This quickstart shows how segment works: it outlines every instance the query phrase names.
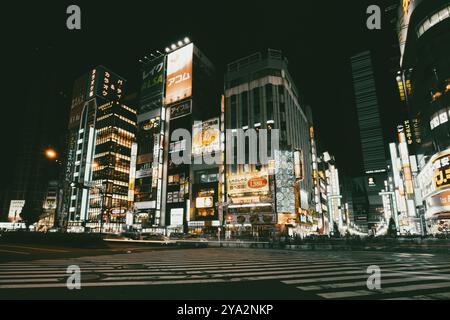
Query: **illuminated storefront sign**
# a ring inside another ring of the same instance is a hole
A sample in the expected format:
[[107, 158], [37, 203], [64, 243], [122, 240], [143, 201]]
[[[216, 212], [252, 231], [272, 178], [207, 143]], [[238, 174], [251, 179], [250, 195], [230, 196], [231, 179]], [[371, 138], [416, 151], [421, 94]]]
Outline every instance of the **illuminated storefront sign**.
[[425, 198], [429, 195], [436, 190], [436, 189], [433, 177], [433, 168], [432, 161], [429, 161], [423, 168], [419, 174], [418, 175], [418, 181], [422, 195], [423, 198]]
[[191, 114], [192, 108], [192, 100], [187, 100], [189, 101], [186, 101], [176, 105], [170, 107], [170, 120], [176, 119], [187, 115]]
[[450, 190], [446, 189], [448, 190], [443, 190], [427, 198], [426, 202], [427, 204], [427, 210], [425, 216], [427, 219], [434, 218], [450, 218]]
[[243, 204], [260, 203], [261, 201], [261, 200], [259, 196], [251, 196], [247, 197], [232, 197], [231, 201], [233, 205], [234, 204]]
[[278, 219], [277, 223], [281, 225], [292, 224], [292, 225], [298, 223], [298, 215], [293, 213], [278, 213]]
[[215, 118], [202, 122], [195, 122], [193, 126], [192, 151], [192, 155], [197, 156], [217, 151], [220, 151], [220, 133], [219, 118]]
[[234, 175], [229, 175], [227, 184], [228, 188], [228, 194], [231, 196], [237, 196], [245, 194], [265, 193], [269, 193], [269, 182], [267, 173], [256, 172], [254, 173], [245, 173]]
[[426, 218], [435, 218], [450, 213], [450, 148], [440, 153], [434, 155], [421, 171], [418, 176], [418, 180], [422, 195], [427, 204]]
[[170, 104], [189, 97], [192, 95], [192, 73], [193, 51], [193, 45], [192, 43], [172, 52], [168, 55], [167, 62], [166, 92], [165, 103]]
[[408, 13], [411, 2], [411, 0], [402, 0], [402, 4], [403, 12], [406, 16]]
[[199, 197], [195, 199], [196, 207], [197, 208], [209, 208], [213, 207], [214, 204], [213, 197]]
[[295, 178], [299, 180], [302, 180], [304, 176], [304, 175], [303, 154], [301, 150], [298, 150], [294, 151], [294, 164]]
[[431, 116], [430, 125], [431, 130], [433, 130], [437, 127], [443, 124], [447, 123], [450, 115], [450, 111], [445, 108], [435, 113]]
[[274, 224], [277, 222], [276, 219], [277, 218], [276, 214], [270, 213], [257, 213], [253, 214], [227, 214], [225, 218], [226, 225], [227, 224], [250, 224], [257, 225], [270, 224]]
[[8, 220], [16, 222], [21, 220], [20, 214], [25, 204], [25, 200], [11, 200], [10, 203], [9, 213], [8, 216]]
[[446, 152], [440, 154], [435, 157], [433, 157], [432, 161], [434, 184], [437, 190], [450, 186], [450, 152], [446, 151]]
[[170, 226], [175, 227], [183, 226], [183, 209], [181, 208], [174, 208], [170, 210]]
[[154, 104], [158, 106], [161, 104], [162, 96], [164, 89], [164, 56], [161, 56], [147, 63], [143, 67], [142, 81], [141, 92], [141, 109], [151, 109], [151, 104]]
[[133, 203], [134, 199], [135, 184], [136, 172], [136, 168], [137, 148], [138, 147], [137, 143], [132, 143], [131, 154], [130, 169], [129, 180], [128, 201]]

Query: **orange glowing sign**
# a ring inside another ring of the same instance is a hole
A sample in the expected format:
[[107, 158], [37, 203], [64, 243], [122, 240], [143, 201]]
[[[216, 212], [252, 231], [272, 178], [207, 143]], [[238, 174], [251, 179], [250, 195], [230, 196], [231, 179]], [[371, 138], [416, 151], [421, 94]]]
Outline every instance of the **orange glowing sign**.
[[268, 183], [267, 179], [263, 177], [255, 177], [253, 178], [249, 179], [247, 183], [249, 188], [256, 189], [262, 188], [266, 186]]
[[193, 51], [193, 44], [191, 43], [169, 54], [167, 59], [167, 71], [166, 90], [165, 103], [170, 104], [189, 97], [192, 95], [192, 73]]

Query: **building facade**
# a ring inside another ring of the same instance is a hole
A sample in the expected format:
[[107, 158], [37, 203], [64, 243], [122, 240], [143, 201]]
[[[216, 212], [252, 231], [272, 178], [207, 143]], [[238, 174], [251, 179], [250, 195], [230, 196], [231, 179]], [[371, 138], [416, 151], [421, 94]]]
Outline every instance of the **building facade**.
[[206, 156], [222, 154], [221, 131], [222, 125], [220, 92], [215, 81], [215, 68], [208, 58], [187, 38], [171, 50], [167, 48], [166, 53], [144, 63], [138, 120], [137, 149], [134, 195], [134, 225], [144, 231], [162, 233], [216, 233], [221, 224], [221, 198], [223, 177], [219, 162], [207, 163], [202, 159]]
[[131, 158], [131, 144], [134, 139], [136, 123], [136, 110], [121, 103], [125, 79], [100, 65], [78, 79], [74, 85], [69, 122], [65, 171], [63, 181], [63, 200], [60, 206], [60, 223], [70, 231], [74, 232], [91, 231], [100, 231], [100, 227], [113, 228], [113, 225], [108, 225], [111, 221], [120, 222], [116, 215], [122, 215], [124, 208], [129, 208], [128, 198], [130, 162]]
[[370, 51], [365, 51], [351, 57], [351, 65], [353, 81], [354, 93], [360, 136], [364, 174], [361, 180], [365, 180], [363, 189], [367, 192], [366, 197], [362, 200], [367, 200], [367, 204], [360, 204], [363, 209], [359, 213], [360, 217], [367, 212], [367, 224], [369, 229], [376, 229], [379, 224], [383, 222], [383, 204], [382, 199], [379, 194], [384, 186], [384, 182], [387, 178], [386, 171], [386, 155], [377, 92], [371, 54]]
[[[315, 200], [313, 179], [311, 133], [313, 120], [308, 118], [305, 106], [287, 68], [287, 61], [279, 50], [269, 50], [257, 53], [228, 64], [225, 76], [225, 127], [227, 131], [226, 149], [228, 162], [226, 164], [227, 203], [225, 222], [227, 231], [231, 233], [265, 236], [281, 231], [286, 231], [291, 235], [318, 232], [318, 217], [313, 213]], [[237, 154], [242, 149], [245, 153], [245, 161], [239, 163]], [[267, 134], [269, 143], [261, 144], [262, 134]], [[266, 163], [262, 156], [263, 151], [272, 156]], [[238, 139], [241, 133], [244, 139]], [[233, 158], [228, 154], [233, 151]], [[250, 139], [253, 134], [256, 140]]]
[[449, 129], [450, 105], [450, 3], [446, 0], [431, 1], [427, 0], [413, 0], [409, 1], [401, 1], [398, 10], [398, 18], [397, 29], [401, 51], [400, 67], [397, 76], [400, 98], [404, 102], [407, 113], [406, 119], [412, 128], [404, 127], [409, 152], [416, 160], [420, 172], [418, 176], [419, 181], [418, 190], [420, 197], [415, 209], [425, 218], [428, 232], [435, 233], [444, 232], [450, 216], [450, 207], [447, 199], [450, 192], [446, 180], [446, 168], [450, 144], [450, 133]]

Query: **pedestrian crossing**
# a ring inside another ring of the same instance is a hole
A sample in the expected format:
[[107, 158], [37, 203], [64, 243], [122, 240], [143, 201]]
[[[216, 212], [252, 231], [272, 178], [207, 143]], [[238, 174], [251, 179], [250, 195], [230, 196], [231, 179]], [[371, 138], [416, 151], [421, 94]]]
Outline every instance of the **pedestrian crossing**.
[[[103, 255], [77, 258], [37, 260], [26, 262], [9, 262], [0, 264], [0, 294], [7, 294], [8, 290], [21, 289], [53, 289], [67, 290], [67, 266], [76, 265], [81, 269], [81, 288], [129, 286], [150, 286], [203, 284], [234, 283], [250, 281], [269, 281], [267, 289], [270, 290], [270, 281], [275, 281], [295, 290], [299, 294], [292, 299], [301, 298], [306, 293], [320, 299], [450, 299], [450, 260], [447, 255], [413, 254], [400, 254], [381, 252], [286, 251], [280, 250], [240, 249], [222, 248], [224, 249], [203, 248], [160, 251], [143, 251], [126, 254]], [[370, 290], [367, 285], [368, 274], [366, 269], [372, 265], [380, 266], [381, 272], [381, 289]]]

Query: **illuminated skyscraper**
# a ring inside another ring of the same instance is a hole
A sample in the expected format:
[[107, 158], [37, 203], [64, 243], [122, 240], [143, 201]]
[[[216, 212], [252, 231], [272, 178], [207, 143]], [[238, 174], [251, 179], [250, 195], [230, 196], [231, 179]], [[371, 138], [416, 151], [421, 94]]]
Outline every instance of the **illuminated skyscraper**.
[[366, 51], [352, 57], [351, 61], [355, 99], [357, 111], [361, 142], [364, 169], [365, 173], [373, 173], [386, 171], [386, 157], [381, 124], [377, 94], [370, 52]]
[[367, 203], [354, 203], [355, 208], [361, 208], [355, 215], [355, 219], [363, 220], [361, 216], [367, 215], [367, 220], [369, 228], [376, 228], [379, 223], [381, 223], [383, 215], [383, 206], [382, 199], [379, 194], [384, 186], [384, 182], [387, 178], [386, 174], [387, 162], [383, 132], [380, 117], [380, 113], [376, 87], [371, 55], [370, 51], [365, 51], [351, 57], [351, 65], [353, 80], [354, 94], [359, 127], [360, 138], [362, 153], [364, 176], [355, 180], [360, 181], [356, 184], [361, 184], [365, 190], [367, 197], [362, 197], [361, 200], [366, 199]]
[[[75, 82], [69, 122], [68, 149], [66, 157], [66, 167], [64, 179], [64, 193], [60, 219], [66, 223], [69, 231], [84, 231], [86, 226], [89, 230], [98, 230], [100, 223], [114, 221], [121, 222], [115, 215], [124, 215], [124, 210], [128, 208], [128, 191], [132, 141], [134, 141], [136, 122], [136, 111], [122, 103], [124, 79], [100, 65], [80, 78]], [[104, 215], [101, 221], [100, 214], [103, 208]], [[103, 190], [100, 197], [99, 187]]]

